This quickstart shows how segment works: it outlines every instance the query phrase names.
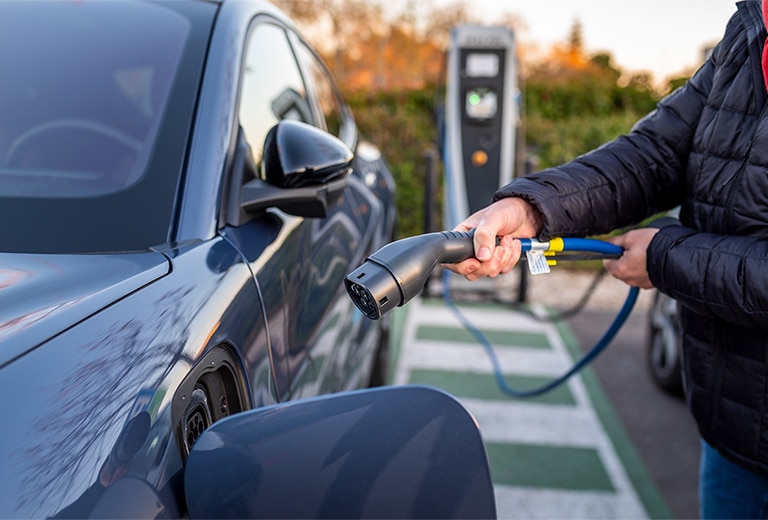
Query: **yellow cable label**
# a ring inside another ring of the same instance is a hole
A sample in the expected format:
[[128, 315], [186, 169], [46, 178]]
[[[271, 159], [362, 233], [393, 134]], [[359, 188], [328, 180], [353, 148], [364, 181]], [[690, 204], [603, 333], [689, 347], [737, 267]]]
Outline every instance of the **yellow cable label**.
[[549, 241], [549, 251], [554, 252], [562, 252], [564, 249], [564, 242], [562, 238], [558, 237], [554, 238]]

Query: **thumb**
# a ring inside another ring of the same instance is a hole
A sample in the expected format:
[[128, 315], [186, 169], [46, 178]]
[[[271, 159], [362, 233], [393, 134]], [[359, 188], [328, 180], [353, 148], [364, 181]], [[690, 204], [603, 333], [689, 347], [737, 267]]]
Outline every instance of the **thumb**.
[[607, 238], [606, 241], [613, 244], [621, 247], [625, 247], [626, 243], [626, 234], [623, 234]]
[[492, 256], [493, 248], [495, 247], [496, 237], [488, 228], [482, 227], [478, 227], [475, 231], [473, 241], [474, 243], [475, 255], [478, 260], [483, 261], [489, 260]]

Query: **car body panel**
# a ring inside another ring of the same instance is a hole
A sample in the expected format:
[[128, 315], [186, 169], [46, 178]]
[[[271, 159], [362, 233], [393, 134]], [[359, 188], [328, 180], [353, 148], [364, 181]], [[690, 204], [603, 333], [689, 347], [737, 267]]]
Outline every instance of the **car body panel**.
[[169, 269], [168, 260], [159, 252], [125, 255], [46, 255], [0, 254], [0, 366], [25, 353], [26, 349], [32, 348], [114, 302], [167, 274]]
[[[223, 57], [227, 59], [209, 60], [206, 64], [206, 73], [201, 86], [197, 110], [197, 124], [190, 143], [188, 173], [181, 197], [181, 209], [177, 229], [177, 240], [182, 241], [210, 237], [216, 233], [218, 223], [217, 218], [223, 187], [220, 178], [208, 173], [220, 171], [235, 148], [235, 132], [237, 125], [237, 114], [236, 110], [240, 72], [242, 65], [244, 44], [251, 20], [261, 10], [254, 12], [253, 5], [248, 3], [231, 2], [218, 12], [216, 26], [225, 30], [214, 30], [209, 45], [209, 55]], [[275, 13], [269, 4], [263, 3], [259, 9], [266, 8]]]
[[[34, 229], [52, 231], [46, 243], [34, 234], [19, 233], [22, 252], [0, 253], [0, 393], [0, 412], [4, 419], [0, 458], [0, 517], [177, 517], [187, 515], [183, 485], [184, 459], [200, 432], [222, 417], [288, 400], [366, 387], [382, 333], [382, 324], [365, 320], [344, 292], [343, 278], [350, 268], [392, 239], [396, 222], [393, 178], [376, 147], [358, 138], [352, 121], [341, 138], [355, 154], [344, 192], [329, 201], [326, 215], [315, 218], [298, 217], [274, 208], [252, 213], [238, 207], [239, 182], [247, 179], [234, 165], [238, 152], [238, 105], [245, 44], [254, 25], [265, 20], [291, 31], [293, 26], [277, 9], [262, 0], [240, 0], [228, 2], [164, 1], [164, 7], [196, 18], [195, 50], [182, 63], [193, 83], [168, 104], [167, 139], [155, 142], [147, 161], [161, 161], [146, 172], [162, 172], [176, 187], [175, 196], [140, 199], [130, 209], [136, 220], [118, 220], [119, 207], [112, 206], [130, 195], [130, 186], [99, 203], [99, 211], [111, 212], [105, 221], [52, 192], [49, 199], [9, 198], [21, 211], [19, 220], [34, 220]], [[82, 245], [67, 247], [74, 231], [66, 226], [65, 211], [80, 211], [76, 221], [88, 220], [89, 235], [106, 232], [111, 248], [84, 253]], [[161, 241], [142, 245], [137, 237], [122, 248], [121, 229], [111, 227], [117, 219], [124, 228], [138, 229], [164, 222], [149, 235]], [[88, 0], [58, 6], [88, 13]], [[83, 208], [94, 208], [98, 194], [84, 200]], [[171, 216], [145, 220], [144, 212]], [[155, 204], [169, 204], [155, 213]]]
[[[266, 328], [256, 285], [237, 251], [221, 238], [180, 250], [172, 252], [172, 273], [114, 303], [108, 312], [101, 312], [56, 336], [46, 344], [0, 370], [0, 391], [15, 398], [4, 400], [0, 408], [5, 416], [15, 418], [4, 425], [0, 456], [9, 463], [0, 465], [0, 512], [10, 517], [61, 516], [61, 509], [76, 504], [83, 509], [69, 509], [77, 517], [88, 511], [81, 500], [85, 491], [90, 490], [88, 501], [93, 500], [100, 474], [104, 469], [121, 431], [138, 412], [148, 412], [152, 425], [126, 469], [129, 475], [145, 480], [160, 494], [179, 495], [174, 479], [183, 466], [171, 422], [171, 398], [187, 373], [205, 351], [216, 345], [226, 345], [231, 351], [248, 354], [240, 358], [242, 374], [247, 374], [250, 407], [274, 403], [276, 399], [270, 388], [271, 375]], [[170, 512], [174, 500], [167, 500]]]
[[[355, 376], [344, 384], [342, 379], [350, 379], [347, 362], [359, 358], [370, 360], [375, 346], [371, 341], [360, 343], [367, 336], [373, 337], [369, 324], [362, 320], [336, 280], [364, 258], [363, 253], [378, 242], [374, 229], [379, 221], [375, 217], [383, 212], [379, 203], [366, 205], [356, 197], [345, 195], [339, 205], [333, 208], [326, 219], [300, 219], [276, 210], [239, 228], [227, 228], [223, 233], [241, 249], [248, 260], [260, 287], [268, 313], [278, 389], [281, 399], [302, 397], [360, 386], [370, 366], [363, 365]], [[259, 237], [274, 236], [274, 243], [267, 248], [275, 254], [264, 254]], [[356, 215], [362, 208], [375, 216], [366, 225]], [[265, 232], [266, 222], [271, 222], [271, 232]], [[352, 345], [359, 345], [356, 352]]]

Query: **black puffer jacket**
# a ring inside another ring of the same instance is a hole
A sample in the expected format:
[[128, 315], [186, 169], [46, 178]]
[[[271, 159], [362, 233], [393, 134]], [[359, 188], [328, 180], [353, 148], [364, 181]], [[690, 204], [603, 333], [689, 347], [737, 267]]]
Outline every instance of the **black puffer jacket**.
[[734, 462], [768, 476], [768, 118], [765, 87], [760, 62], [762, 43], [766, 37], [759, 0], [740, 2], [712, 56], [686, 85], [667, 97], [628, 134], [565, 165], [516, 180], [499, 191], [495, 197], [522, 196], [540, 209], [544, 222], [543, 238], [598, 234], [635, 223], [658, 212], [681, 205], [681, 226], [667, 227], [656, 234], [648, 249], [647, 270], [656, 288], [681, 302], [686, 395], [703, 438]]

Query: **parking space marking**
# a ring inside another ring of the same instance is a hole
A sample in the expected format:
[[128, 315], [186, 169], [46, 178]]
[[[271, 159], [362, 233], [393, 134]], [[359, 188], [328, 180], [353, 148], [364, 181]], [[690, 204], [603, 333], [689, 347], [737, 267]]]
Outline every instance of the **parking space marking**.
[[[480, 345], [446, 341], [418, 340], [419, 349], [409, 349], [401, 354], [408, 358], [402, 360], [410, 369], [423, 368], [437, 368], [447, 370], [451, 370], [457, 367], [461, 370], [488, 374], [492, 369], [492, 364]], [[569, 369], [572, 363], [563, 356], [550, 350], [532, 349], [523, 347], [515, 348], [500, 348], [494, 344], [495, 351], [500, 364], [504, 367], [514, 367], [514, 373], [521, 375], [556, 377]], [[407, 373], [398, 375], [403, 378]], [[401, 384], [405, 381], [396, 380]]]
[[[529, 403], [507, 402], [494, 402], [472, 399], [460, 399], [478, 421], [484, 439], [489, 442], [499, 442], [559, 445], [567, 445], [579, 447], [594, 446], [595, 440], [600, 434], [601, 427], [592, 410], [580, 407], [553, 405], [538, 405]], [[568, 436], [562, 435], [564, 430], [568, 430]]]
[[589, 491], [570, 491], [503, 486], [495, 486], [497, 509], [499, 518], [514, 519], [546, 520], [570, 518], [575, 519], [605, 519], [628, 518], [645, 518], [645, 513], [642, 509], [638, 509], [635, 501], [630, 497], [624, 498], [613, 493]]
[[[499, 518], [650, 518], [648, 504], [657, 517], [666, 507], [643, 500], [627, 470], [580, 374], [574, 376], [562, 387], [537, 399], [512, 399], [498, 391], [490, 362], [481, 346], [461, 328], [451, 310], [433, 300], [414, 299], [406, 308], [397, 310], [400, 323], [399, 348], [392, 380], [393, 384], [419, 383], [439, 387], [455, 395], [477, 419], [488, 452], [494, 481]], [[475, 326], [489, 334], [509, 385], [518, 388], [529, 388], [561, 374], [574, 363], [572, 354], [562, 335], [562, 325], [540, 321], [503, 305], [461, 305], [462, 311]], [[643, 482], [640, 488], [654, 485]]]
[[[418, 384], [423, 384], [440, 387], [457, 397], [464, 399], [469, 398], [481, 398], [492, 400], [509, 401], [510, 397], [500, 391], [496, 381], [489, 373], [481, 374], [468, 372], [437, 370], [417, 370], [410, 371], [407, 383]], [[567, 386], [560, 386], [544, 394], [526, 399], [530, 403], [544, 403], [566, 405], [576, 405], [575, 398]], [[505, 380], [507, 384], [519, 389], [536, 387], [548, 382], [549, 378], [525, 376], [506, 375]]]

